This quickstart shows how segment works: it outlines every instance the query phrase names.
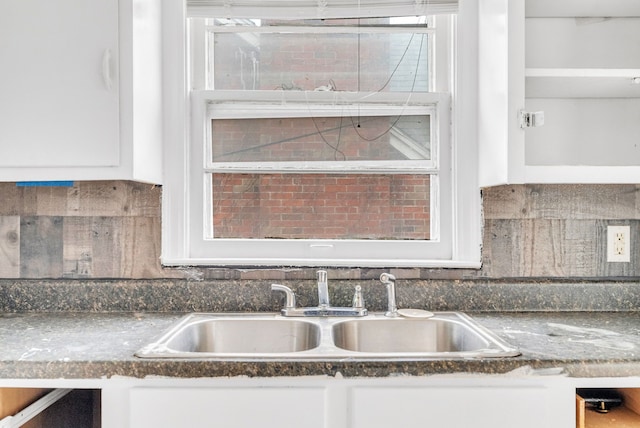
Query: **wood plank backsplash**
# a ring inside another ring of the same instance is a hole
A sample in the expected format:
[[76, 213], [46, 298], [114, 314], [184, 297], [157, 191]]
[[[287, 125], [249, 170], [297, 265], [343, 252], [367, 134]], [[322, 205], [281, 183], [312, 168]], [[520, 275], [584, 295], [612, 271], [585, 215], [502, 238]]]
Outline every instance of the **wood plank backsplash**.
[[161, 188], [141, 183], [115, 181], [111, 182], [78, 182], [72, 187], [18, 187], [13, 183], [0, 183], [0, 193], [3, 202], [0, 206], [0, 275], [4, 278], [158, 278], [179, 276], [179, 271], [165, 270], [160, 266], [160, 208]]
[[[640, 276], [640, 185], [519, 185], [492, 188], [483, 190], [484, 223], [483, 256], [483, 266], [480, 276], [495, 277], [573, 277], [588, 278]], [[606, 258], [606, 231], [608, 225], [631, 225], [631, 263], [607, 263]]]
[[[119, 180], [98, 182], [78, 182], [72, 187], [16, 187], [15, 183], [0, 183], [0, 278], [165, 278], [302, 279], [313, 278], [315, 269], [269, 269], [241, 270], [217, 268], [164, 268], [160, 265], [161, 203], [161, 187]], [[483, 266], [481, 270], [425, 269], [394, 269], [401, 278], [611, 278], [640, 276], [640, 185], [512, 185], [483, 189], [484, 221]], [[606, 226], [611, 225], [631, 225], [632, 239], [630, 263], [606, 263]], [[378, 274], [376, 269], [337, 269], [332, 273], [335, 278], [354, 279]]]

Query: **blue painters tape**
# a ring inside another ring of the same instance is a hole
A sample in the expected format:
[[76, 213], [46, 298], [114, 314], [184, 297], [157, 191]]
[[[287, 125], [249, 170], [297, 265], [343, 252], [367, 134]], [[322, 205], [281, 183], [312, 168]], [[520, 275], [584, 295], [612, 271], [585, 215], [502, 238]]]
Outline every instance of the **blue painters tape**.
[[73, 187], [74, 183], [73, 181], [27, 181], [25, 182], [17, 182], [16, 185], [18, 187]]

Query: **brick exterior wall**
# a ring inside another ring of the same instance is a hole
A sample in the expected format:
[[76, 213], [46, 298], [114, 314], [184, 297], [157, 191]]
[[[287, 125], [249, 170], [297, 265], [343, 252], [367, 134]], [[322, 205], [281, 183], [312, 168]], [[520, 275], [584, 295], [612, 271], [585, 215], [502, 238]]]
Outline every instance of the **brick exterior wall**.
[[217, 34], [215, 49], [216, 67], [214, 81], [215, 89], [296, 90], [312, 90], [328, 84], [332, 80], [337, 90], [348, 91], [375, 91], [382, 90], [392, 70], [390, 48], [391, 40], [383, 34], [367, 34], [365, 29], [361, 34], [336, 34], [330, 38], [320, 34], [261, 34], [245, 36], [233, 34]]
[[372, 239], [429, 239], [430, 223], [429, 176], [395, 175], [275, 174], [214, 174], [213, 181], [214, 236], [221, 238], [312, 238], [345, 239], [349, 238]]

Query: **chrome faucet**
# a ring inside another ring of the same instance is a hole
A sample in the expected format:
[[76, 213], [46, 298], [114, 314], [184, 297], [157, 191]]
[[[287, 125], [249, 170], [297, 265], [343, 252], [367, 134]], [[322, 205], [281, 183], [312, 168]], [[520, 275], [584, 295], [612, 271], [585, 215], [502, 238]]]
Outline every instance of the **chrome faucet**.
[[318, 282], [317, 280], [318, 298], [318, 306], [321, 308], [325, 308], [330, 306], [329, 299], [328, 285], [327, 278], [327, 272], [323, 270], [319, 270], [317, 272]]
[[360, 285], [356, 286], [354, 294], [352, 307], [334, 307], [330, 305], [329, 298], [327, 276], [327, 272], [323, 270], [317, 272], [318, 278], [317, 287], [318, 285], [318, 306], [314, 307], [296, 307], [296, 300], [294, 292], [288, 287], [280, 284], [272, 284], [270, 288], [274, 291], [280, 291], [286, 294], [285, 305], [281, 310], [282, 316], [357, 316], [366, 316], [368, 311], [365, 307]]
[[396, 299], [395, 286], [395, 281], [396, 279], [394, 275], [387, 273], [383, 273], [380, 277], [380, 281], [386, 286], [387, 290], [387, 311], [384, 316], [391, 317], [398, 317], [398, 311]]

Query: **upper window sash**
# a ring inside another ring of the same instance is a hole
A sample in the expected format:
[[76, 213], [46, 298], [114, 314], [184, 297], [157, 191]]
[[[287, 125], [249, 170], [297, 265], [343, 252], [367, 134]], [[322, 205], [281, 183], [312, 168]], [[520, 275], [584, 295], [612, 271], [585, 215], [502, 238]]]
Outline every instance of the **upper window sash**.
[[435, 34], [435, 29], [430, 27], [428, 23], [421, 25], [396, 25], [392, 24], [388, 25], [364, 26], [348, 25], [335, 26], [299, 25], [281, 25], [259, 26], [235, 26], [213, 25], [206, 25], [206, 30], [211, 33], [259, 33], [276, 34], [281, 33], [306, 34], [341, 33], [348, 34], [369, 33], [373, 34], [378, 33], [382, 33], [389, 34], [398, 33]]
[[[405, 17], [397, 23], [384, 24], [358, 25], [358, 20], [344, 25], [318, 25], [311, 23], [301, 23], [294, 21], [287, 24], [283, 21], [258, 25], [212, 25], [213, 19], [189, 19], [191, 58], [191, 90], [216, 89], [213, 82], [214, 70], [217, 59], [214, 54], [216, 44], [215, 39], [218, 34], [272, 34], [290, 35], [295, 38], [297, 34], [325, 34], [329, 35], [352, 34], [400, 34], [412, 35], [409, 43], [413, 43], [411, 49], [422, 48], [421, 40], [425, 40], [424, 45], [425, 53], [417, 59], [427, 65], [421, 73], [425, 73], [427, 77], [426, 87], [412, 91], [432, 91], [436, 90], [449, 92], [448, 73], [444, 71], [448, 62], [446, 46], [438, 42], [439, 39], [444, 41], [449, 37], [448, 22], [446, 18], [420, 16], [422, 17]], [[393, 89], [386, 87], [392, 80], [388, 80], [383, 89], [375, 88], [360, 88], [360, 83], [357, 90], [385, 92], [412, 92], [406, 89]], [[418, 88], [424, 84], [424, 74], [415, 84]], [[338, 92], [352, 91], [357, 89], [337, 87]], [[414, 35], [424, 37], [412, 42]], [[273, 90], [287, 89], [274, 85]], [[314, 90], [313, 86], [302, 90]], [[436, 74], [441, 74], [436, 81]]]
[[458, 11], [458, 0], [187, 0], [187, 17], [260, 18], [318, 19], [337, 18], [426, 15], [441, 14], [452, 14]]

